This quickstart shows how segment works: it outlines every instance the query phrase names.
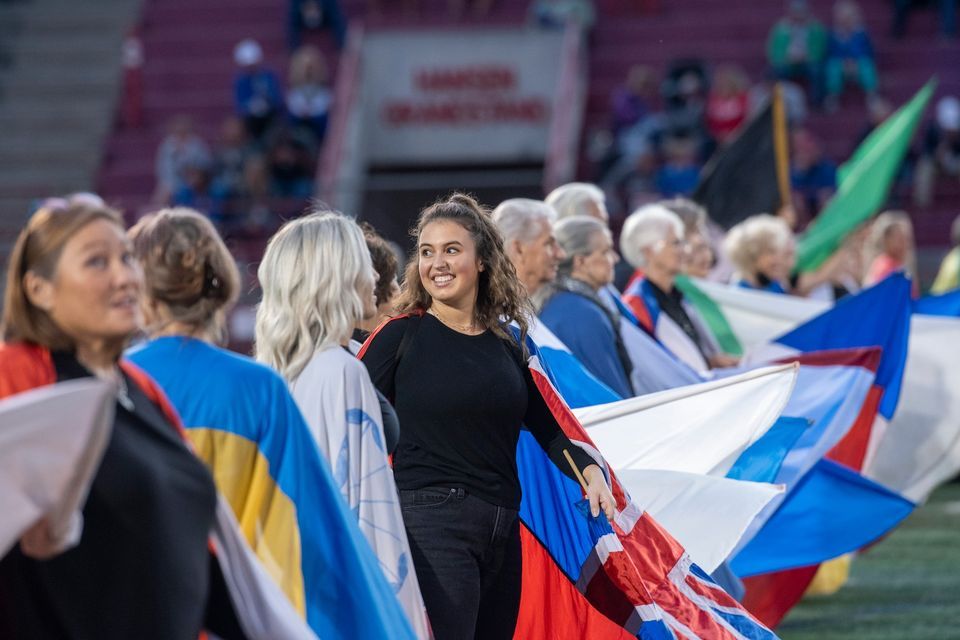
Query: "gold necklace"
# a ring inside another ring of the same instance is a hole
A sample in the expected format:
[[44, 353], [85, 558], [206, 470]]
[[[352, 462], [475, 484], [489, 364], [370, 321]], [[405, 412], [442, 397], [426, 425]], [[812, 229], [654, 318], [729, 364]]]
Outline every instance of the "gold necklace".
[[470, 323], [469, 325], [462, 325], [444, 319], [435, 308], [431, 307], [427, 310], [443, 324], [461, 333], [474, 334], [478, 334], [483, 332], [476, 325], [475, 321]]

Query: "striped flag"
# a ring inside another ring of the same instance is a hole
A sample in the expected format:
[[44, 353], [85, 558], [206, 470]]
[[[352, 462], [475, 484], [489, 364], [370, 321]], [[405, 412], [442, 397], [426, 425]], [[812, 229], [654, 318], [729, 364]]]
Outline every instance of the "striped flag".
[[[960, 472], [960, 397], [955, 393], [960, 386], [960, 369], [955, 364], [960, 361], [960, 319], [945, 316], [935, 317], [923, 314], [927, 309], [914, 303], [900, 402], [896, 413], [863, 470], [864, 475], [916, 502], [923, 502], [934, 489]], [[695, 285], [718, 306], [740, 340], [748, 347], [767, 341], [781, 335], [829, 309], [829, 305], [824, 302], [743, 289], [696, 280]]]

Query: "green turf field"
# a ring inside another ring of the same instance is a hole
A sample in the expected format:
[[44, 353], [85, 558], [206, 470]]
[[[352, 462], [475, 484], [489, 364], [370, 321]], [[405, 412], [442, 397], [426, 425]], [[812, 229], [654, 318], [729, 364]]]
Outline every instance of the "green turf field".
[[960, 639], [960, 484], [954, 483], [939, 489], [925, 506], [919, 509], [887, 539], [854, 562], [848, 584], [835, 595], [805, 600], [791, 612], [777, 630], [783, 640], [939, 640]]

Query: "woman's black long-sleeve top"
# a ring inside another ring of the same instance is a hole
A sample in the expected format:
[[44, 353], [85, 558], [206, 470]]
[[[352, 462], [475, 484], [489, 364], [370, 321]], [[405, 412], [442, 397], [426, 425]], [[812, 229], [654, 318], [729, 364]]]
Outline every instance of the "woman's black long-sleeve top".
[[[536, 386], [528, 367], [523, 363], [518, 346], [503, 339], [489, 330], [477, 336], [464, 335], [446, 326], [428, 313], [419, 318], [399, 318], [384, 326], [368, 344], [362, 358], [376, 387], [394, 402], [401, 426], [400, 440], [394, 455], [394, 471], [398, 489], [415, 489], [431, 486], [462, 488], [492, 504], [518, 510], [521, 494], [516, 462], [516, 451], [522, 425], [527, 428], [562, 472], [574, 476], [562, 453], [567, 448], [580, 470], [595, 462], [566, 437]], [[419, 323], [409, 340], [398, 364], [397, 353], [409, 322]]]

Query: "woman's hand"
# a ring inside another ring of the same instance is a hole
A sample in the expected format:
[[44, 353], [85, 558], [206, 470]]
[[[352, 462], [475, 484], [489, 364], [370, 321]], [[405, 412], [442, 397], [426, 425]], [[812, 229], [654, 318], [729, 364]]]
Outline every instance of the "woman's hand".
[[582, 472], [587, 484], [587, 498], [590, 504], [591, 513], [593, 517], [597, 517], [602, 509], [608, 521], [612, 522], [615, 516], [616, 506], [615, 500], [608, 486], [604, 475], [600, 467], [596, 463], [586, 467]]
[[48, 520], [45, 518], [41, 518], [26, 531], [20, 539], [20, 546], [22, 551], [25, 555], [35, 559], [42, 560], [48, 559], [58, 554], [60, 550], [60, 546], [56, 540], [52, 537]]

